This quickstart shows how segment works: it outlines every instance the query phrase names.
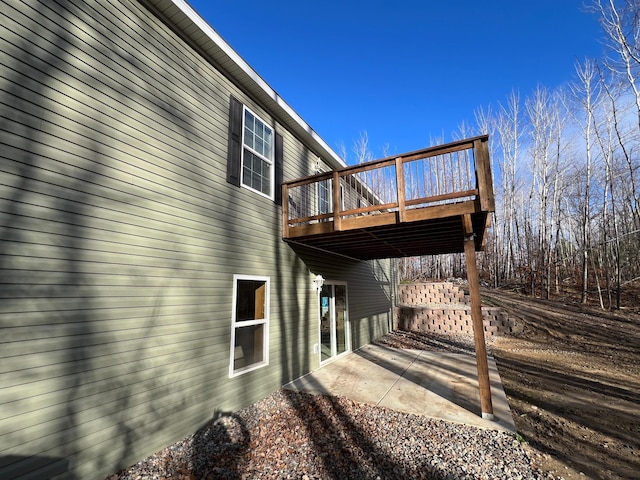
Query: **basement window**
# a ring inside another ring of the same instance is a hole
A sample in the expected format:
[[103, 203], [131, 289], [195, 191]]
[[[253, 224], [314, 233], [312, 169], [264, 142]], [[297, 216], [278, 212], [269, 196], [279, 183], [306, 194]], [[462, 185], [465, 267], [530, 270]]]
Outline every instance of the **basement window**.
[[259, 368], [268, 365], [269, 291], [270, 282], [269, 277], [264, 277], [241, 275], [234, 275], [232, 323], [230, 373], [230, 378]]

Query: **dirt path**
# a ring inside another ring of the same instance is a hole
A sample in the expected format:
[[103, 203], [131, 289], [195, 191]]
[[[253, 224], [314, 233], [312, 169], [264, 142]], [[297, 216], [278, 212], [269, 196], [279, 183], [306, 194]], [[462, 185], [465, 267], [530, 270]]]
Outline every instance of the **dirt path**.
[[518, 432], [528, 444], [538, 468], [558, 478], [640, 479], [640, 315], [632, 312], [612, 314], [580, 306], [534, 299], [506, 292], [483, 291], [484, 303], [499, 305], [524, 323], [524, 333], [498, 340], [493, 349]]

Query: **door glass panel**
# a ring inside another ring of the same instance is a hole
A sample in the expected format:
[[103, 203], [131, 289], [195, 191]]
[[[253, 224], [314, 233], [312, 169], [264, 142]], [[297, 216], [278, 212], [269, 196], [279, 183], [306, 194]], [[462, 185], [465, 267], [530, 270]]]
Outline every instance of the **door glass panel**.
[[348, 328], [347, 305], [347, 289], [345, 285], [324, 284], [320, 293], [320, 331], [321, 363], [341, 354], [347, 352], [349, 347]]
[[325, 361], [332, 357], [332, 349], [331, 334], [332, 330], [331, 325], [331, 286], [327, 285], [323, 285], [320, 294], [320, 325], [321, 347], [321, 361]]
[[335, 315], [336, 319], [335, 324], [336, 348], [337, 349], [336, 354], [341, 354], [347, 350], [346, 325], [346, 316], [347, 312], [346, 299], [346, 286], [342, 285], [334, 285], [335, 297]]

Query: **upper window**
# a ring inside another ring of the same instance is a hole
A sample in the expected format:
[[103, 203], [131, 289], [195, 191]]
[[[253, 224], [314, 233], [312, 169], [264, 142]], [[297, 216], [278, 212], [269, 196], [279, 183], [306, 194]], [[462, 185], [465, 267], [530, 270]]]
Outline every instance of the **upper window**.
[[268, 331], [269, 309], [269, 277], [263, 277], [235, 275], [234, 280], [231, 350], [230, 376], [235, 376], [259, 368], [268, 364]]
[[258, 117], [245, 107], [244, 112], [242, 163], [242, 184], [268, 197], [272, 197], [273, 193], [274, 133], [273, 129], [267, 125]]
[[281, 199], [283, 175], [283, 136], [268, 125], [235, 97], [231, 94], [229, 109], [229, 138], [227, 162], [227, 181], [231, 184], [238, 187], [243, 186], [273, 200], [276, 204], [281, 205]]

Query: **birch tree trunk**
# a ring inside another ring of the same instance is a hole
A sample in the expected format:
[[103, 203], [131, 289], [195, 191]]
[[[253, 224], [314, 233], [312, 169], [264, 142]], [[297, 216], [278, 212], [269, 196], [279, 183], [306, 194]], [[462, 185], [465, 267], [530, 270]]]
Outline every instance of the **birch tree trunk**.
[[500, 174], [500, 190], [502, 194], [502, 203], [504, 235], [501, 240], [506, 244], [505, 256], [503, 263], [501, 282], [509, 282], [515, 278], [515, 266], [517, 246], [520, 242], [516, 227], [516, 211], [515, 204], [517, 196], [516, 172], [520, 153], [521, 138], [520, 99], [518, 92], [512, 91], [504, 105], [500, 105], [500, 109], [497, 119], [497, 131], [499, 136], [500, 148], [502, 154], [501, 159], [498, 163]]
[[[634, 136], [640, 139], [640, 3], [636, 0], [626, 0], [619, 2], [612, 0], [593, 0], [591, 9], [597, 16], [608, 41], [608, 46], [612, 53], [607, 60], [607, 66], [614, 77], [624, 79], [634, 101], [636, 124], [637, 129]], [[636, 228], [640, 228], [640, 205], [639, 190], [636, 186], [635, 182], [634, 167], [627, 142], [620, 133], [620, 122], [616, 111], [614, 119], [620, 145], [629, 169], [629, 180], [634, 183], [632, 187], [634, 194], [632, 208]], [[610, 91], [606, 91], [609, 96]]]
[[[577, 81], [571, 83], [570, 89], [578, 111], [573, 114], [577, 124], [583, 134], [585, 159], [584, 186], [584, 195], [582, 199], [581, 217], [580, 222], [582, 257], [582, 285], [581, 302], [586, 304], [588, 297], [588, 282], [589, 258], [591, 231], [591, 196], [593, 157], [593, 135], [594, 121], [597, 105], [600, 100], [599, 87], [596, 75], [597, 71], [593, 62], [586, 59], [585, 63], [576, 64]], [[568, 111], [572, 111], [571, 107]]]

